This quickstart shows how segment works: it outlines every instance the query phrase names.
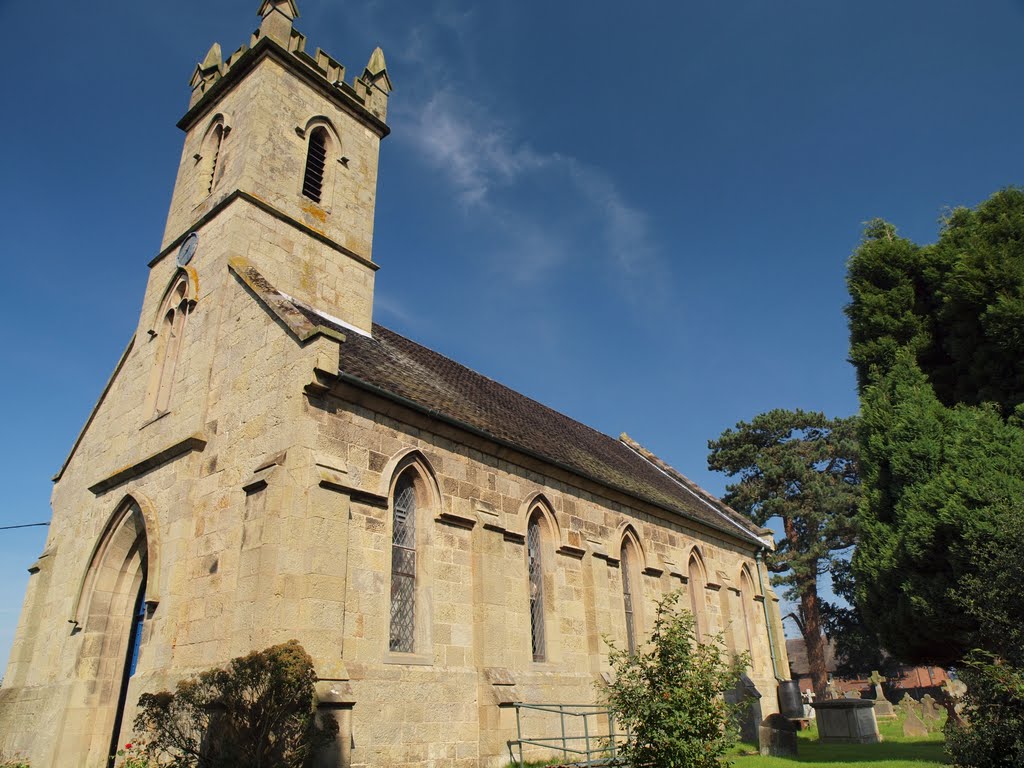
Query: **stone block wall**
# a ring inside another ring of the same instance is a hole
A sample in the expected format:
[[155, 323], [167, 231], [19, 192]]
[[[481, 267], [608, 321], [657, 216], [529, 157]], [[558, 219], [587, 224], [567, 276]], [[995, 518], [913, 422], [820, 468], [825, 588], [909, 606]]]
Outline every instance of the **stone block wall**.
[[[310, 415], [317, 423], [317, 449], [345, 466], [347, 483], [360, 492], [350, 496], [339, 490], [339, 506], [348, 508], [348, 568], [342, 662], [352, 693], [352, 765], [405, 764], [440, 766], [504, 765], [507, 739], [515, 738], [515, 720], [508, 703], [593, 703], [608, 665], [604, 636], [625, 645], [625, 620], [619, 551], [626, 527], [634, 531], [644, 555], [634, 587], [638, 636], [649, 634], [657, 600], [671, 589], [694, 590], [684, 571], [691, 553], [699, 551], [707, 577], [696, 597], [710, 633], [723, 632], [731, 650], [745, 650], [747, 633], [737, 627], [742, 618], [740, 571], [745, 565], [756, 587], [759, 581], [752, 551], [697, 524], [618, 499], [580, 479], [561, 476], [524, 457], [497, 456], [479, 441], [348, 388], [338, 398], [311, 402]], [[413, 462], [433, 489], [421, 497], [430, 510], [419, 509], [420, 605], [415, 659], [389, 653], [391, 514], [387, 501], [396, 475]], [[532, 661], [525, 538], [528, 514], [543, 504], [554, 522], [544, 585], [548, 653], [545, 662]], [[777, 601], [772, 593], [750, 595], [748, 609], [755, 664], [749, 673], [763, 694], [763, 713], [778, 711], [764, 604]], [[427, 732], [449, 720], [445, 733], [476, 752], [461, 759], [437, 752], [442, 741], [407, 742], [402, 734]], [[407, 712], [411, 731], [378, 714]], [[545, 728], [544, 716], [528, 712], [526, 728]], [[449, 715], [433, 721], [440, 706], [456, 708]], [[360, 493], [375, 495], [373, 502], [360, 501]]]

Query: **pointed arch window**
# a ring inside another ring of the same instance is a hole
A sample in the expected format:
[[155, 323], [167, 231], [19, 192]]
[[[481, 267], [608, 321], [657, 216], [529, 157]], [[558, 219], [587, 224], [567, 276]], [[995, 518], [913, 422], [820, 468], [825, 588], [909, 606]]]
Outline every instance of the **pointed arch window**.
[[186, 320], [190, 306], [190, 287], [188, 274], [183, 269], [176, 276], [162, 304], [158, 317], [158, 327], [150, 332], [156, 338], [158, 346], [147, 392], [147, 412], [150, 419], [166, 412], [169, 407], [178, 359]]
[[637, 643], [636, 636], [636, 619], [634, 607], [634, 578], [633, 571], [635, 558], [631, 551], [632, 547], [627, 538], [622, 544], [620, 561], [625, 617], [627, 644], [628, 651], [631, 656], [636, 652]]
[[538, 511], [530, 519], [527, 530], [527, 548], [532, 657], [535, 662], [543, 662], [547, 659], [544, 608], [544, 587], [543, 539], [541, 515]]
[[389, 647], [392, 652], [413, 653], [415, 649], [417, 566], [416, 531], [416, 491], [411, 473], [407, 472], [399, 479], [394, 491], [392, 544], [390, 640]]
[[223, 173], [223, 145], [231, 129], [226, 125], [224, 115], [219, 113], [213, 119], [209, 125], [203, 138], [200, 151], [195, 155], [198, 165], [199, 177], [195, 183], [199, 193], [197, 203], [201, 202], [213, 192]]
[[320, 203], [322, 198], [327, 152], [327, 131], [323, 126], [313, 129], [309, 136], [302, 190], [302, 194], [315, 202]]
[[753, 641], [755, 636], [753, 628], [753, 609], [754, 593], [753, 584], [745, 567], [741, 572], [740, 583], [741, 613], [746, 650], [751, 654], [751, 667], [756, 669], [755, 645]]
[[210, 155], [210, 159], [208, 163], [208, 171], [209, 177], [208, 181], [207, 194], [212, 193], [218, 177], [220, 168], [219, 162], [224, 134], [224, 128], [223, 124], [219, 124], [214, 127], [211, 138]]
[[702, 565], [697, 555], [692, 555], [689, 561], [688, 572], [688, 586], [691, 608], [695, 621], [695, 634], [698, 642], [703, 642], [707, 630], [705, 617], [703, 608], [705, 584]]

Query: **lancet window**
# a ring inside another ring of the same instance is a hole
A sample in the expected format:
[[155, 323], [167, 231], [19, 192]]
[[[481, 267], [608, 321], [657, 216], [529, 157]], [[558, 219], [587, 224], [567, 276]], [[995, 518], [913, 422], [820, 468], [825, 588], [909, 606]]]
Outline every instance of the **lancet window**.
[[688, 573], [688, 586], [691, 608], [695, 621], [695, 634], [698, 642], [703, 642], [707, 630], [704, 608], [704, 601], [705, 581], [702, 566], [698, 557], [695, 553], [689, 560]]
[[544, 574], [543, 551], [543, 539], [541, 513], [537, 512], [530, 520], [527, 529], [527, 547], [532, 655], [534, 661], [541, 662], [546, 661], [546, 649], [543, 578]]
[[407, 472], [399, 479], [394, 492], [392, 542], [390, 650], [396, 652], [411, 653], [415, 651], [416, 615], [417, 562], [416, 535], [416, 492], [411, 473]]
[[168, 411], [179, 353], [190, 303], [189, 288], [189, 277], [185, 271], [180, 271], [174, 280], [161, 306], [157, 328], [153, 330], [158, 346], [147, 392], [147, 412], [151, 418]]
[[634, 559], [630, 542], [626, 540], [622, 544], [620, 561], [625, 617], [627, 645], [628, 651], [631, 655], [635, 653], [637, 644], [636, 639], [636, 622], [634, 604], [634, 577], [633, 573]]
[[753, 642], [755, 635], [753, 628], [753, 612], [754, 590], [751, 580], [745, 568], [741, 572], [740, 583], [741, 613], [746, 649], [751, 653], [751, 667], [755, 667], [755, 646]]

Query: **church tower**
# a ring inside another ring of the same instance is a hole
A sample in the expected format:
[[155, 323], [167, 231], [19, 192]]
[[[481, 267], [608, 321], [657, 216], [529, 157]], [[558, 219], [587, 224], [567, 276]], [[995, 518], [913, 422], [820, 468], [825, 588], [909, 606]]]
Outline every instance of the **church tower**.
[[[629, 438], [610, 438], [372, 321], [375, 265], [372, 250], [378, 157], [392, 84], [379, 48], [355, 78], [322, 50], [307, 51], [294, 0], [261, 0], [259, 29], [226, 59], [216, 43], [194, 70], [188, 108], [178, 125], [186, 135], [162, 242], [150, 269], [137, 328], [53, 482], [51, 529], [31, 573], [0, 696], [0, 755], [23, 757], [35, 768], [111, 768], [111, 756], [131, 738], [140, 695], [174, 689], [177, 683], [251, 652], [296, 639], [313, 662], [318, 716], [335, 720], [340, 735], [317, 755], [317, 768], [399, 765], [421, 768], [487, 768], [504, 764], [519, 732], [519, 702], [591, 702], [611, 673], [602, 637], [640, 648], [664, 593], [683, 588], [703, 633], [725, 632], [731, 650], [749, 650], [763, 714], [777, 711], [776, 677], [787, 669], [778, 597], [765, 588], [761, 566], [772, 532], [754, 526]], [[597, 744], [601, 737], [577, 718], [571, 737]], [[556, 757], [542, 749], [519, 743], [527, 760]], [[732, 617], [741, 617], [744, 632], [731, 631]]]
[[258, 263], [263, 276], [301, 300], [335, 310], [340, 319], [367, 333], [371, 327], [374, 273], [372, 246], [379, 143], [390, 131], [385, 123], [390, 82], [382, 51], [377, 47], [362, 73], [347, 83], [345, 68], [324, 51], [306, 52], [306, 38], [292, 27], [298, 13], [295, 0], [263, 0], [259, 10], [262, 21], [249, 42], [224, 59], [219, 44], [214, 44], [192, 74], [190, 107], [178, 124], [186, 136], [158, 261], [175, 253], [193, 232], [203, 244], [210, 240], [240, 256]]
[[[317, 369], [337, 372], [340, 345], [349, 334], [370, 337], [375, 274], [372, 249], [379, 144], [389, 131], [385, 121], [391, 84], [380, 48], [354, 78], [327, 52], [306, 50], [306, 38], [292, 27], [299, 13], [294, 0], [261, 0], [258, 30], [226, 59], [215, 43], [194, 70], [187, 110], [177, 125], [186, 134], [160, 251], [149, 261], [149, 275], [136, 332], [54, 480], [52, 525], [44, 552], [34, 564], [0, 697], [0, 755], [26, 755], [34, 768], [105, 768], [130, 732], [139, 694], [169, 687], [183, 677], [242, 654], [299, 635], [328, 679], [336, 679], [340, 628], [323, 629], [325, 583], [344, 583], [344, 520], [321, 505], [316, 462], [344, 466], [340, 459], [315, 458], [316, 426], [304, 394]], [[330, 538], [312, 531], [328, 514], [341, 530]], [[303, 315], [314, 306], [320, 313], [314, 323]]]

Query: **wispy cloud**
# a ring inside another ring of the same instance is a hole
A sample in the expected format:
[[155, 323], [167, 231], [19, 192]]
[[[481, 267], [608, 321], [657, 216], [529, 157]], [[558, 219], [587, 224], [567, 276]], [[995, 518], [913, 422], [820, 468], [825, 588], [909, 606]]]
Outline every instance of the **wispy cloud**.
[[525, 146], [517, 145], [505, 129], [493, 122], [489, 123], [477, 113], [483, 112], [475, 103], [454, 98], [452, 89], [443, 89], [436, 92], [426, 101], [407, 110], [413, 121], [407, 137], [420, 149], [428, 164], [447, 173], [463, 204], [482, 205], [492, 187], [513, 184], [526, 172], [540, 170], [546, 160]]
[[[558, 151], [542, 152], [519, 139], [513, 129], [485, 110], [481, 105], [449, 87], [436, 91], [420, 103], [406, 106], [403, 113], [410, 124], [404, 134], [426, 163], [445, 177], [464, 209], [475, 217], [485, 216], [510, 240], [501, 251], [518, 250], [518, 257], [510, 261], [501, 253], [503, 264], [515, 264], [514, 276], [522, 280], [540, 279], [549, 270], [595, 248], [608, 268], [626, 272], [617, 276], [633, 282], [659, 270], [661, 260], [648, 215], [629, 203], [607, 172]], [[532, 192], [540, 189], [557, 201], [561, 215], [553, 216], [537, 205]], [[632, 291], [638, 286], [625, 284], [624, 289]]]
[[[573, 156], [562, 147], [539, 147], [526, 140], [507, 101], [484, 101], [489, 90], [475, 81], [479, 51], [476, 41], [477, 7], [454, 0], [441, 0], [412, 26], [398, 32], [392, 25], [392, 38], [384, 48], [401, 70], [400, 91], [391, 105], [394, 140], [407, 144], [450, 190], [461, 212], [494, 237], [489, 251], [493, 266], [515, 280], [535, 283], [550, 276], [552, 271], [585, 262], [587, 269], [601, 269], [605, 280], [630, 297], [655, 302], [667, 281], [663, 279], [668, 266], [648, 214], [633, 205], [614, 178], [604, 169]], [[367, 27], [381, 28], [380, 12], [364, 8]]]
[[379, 311], [396, 319], [407, 325], [412, 325], [419, 324], [418, 318], [414, 316], [402, 302], [387, 294], [377, 291], [374, 293], [374, 306], [375, 310]]

